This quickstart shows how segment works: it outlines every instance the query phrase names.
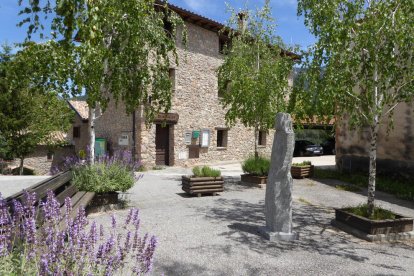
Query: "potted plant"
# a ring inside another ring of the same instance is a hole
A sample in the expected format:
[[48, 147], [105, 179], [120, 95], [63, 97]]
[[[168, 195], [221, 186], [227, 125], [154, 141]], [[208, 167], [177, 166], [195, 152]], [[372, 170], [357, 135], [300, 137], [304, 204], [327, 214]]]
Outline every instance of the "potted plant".
[[241, 182], [244, 183], [262, 188], [266, 186], [270, 165], [270, 159], [261, 156], [255, 157], [256, 156], [251, 156], [245, 160], [242, 165], [242, 169], [244, 173], [241, 176]]
[[314, 167], [311, 163], [311, 161], [304, 161], [300, 163], [293, 163], [291, 167], [291, 174], [293, 178], [299, 179], [303, 178], [310, 177], [313, 175]]
[[187, 194], [194, 195], [196, 194], [199, 198], [203, 194], [211, 194], [215, 195], [219, 192], [224, 192], [224, 183], [220, 170], [218, 170], [205, 166], [201, 168], [197, 166], [192, 169], [193, 175], [191, 176], [182, 176], [182, 188]]
[[114, 205], [119, 203], [119, 192], [124, 192], [131, 188], [138, 179], [135, 175], [135, 172], [141, 164], [132, 161], [131, 154], [126, 151], [120, 151], [115, 153], [112, 156], [104, 155], [97, 157], [93, 164], [87, 164], [82, 157], [68, 157], [65, 161], [66, 163], [62, 166], [63, 170], [71, 169], [73, 174], [72, 182], [79, 191], [93, 192], [96, 194], [90, 203], [90, 207], [109, 206]]
[[348, 207], [339, 209], [335, 209], [335, 219], [332, 223], [337, 227], [360, 238], [370, 241], [395, 240], [409, 238], [414, 238], [413, 225], [413, 218], [409, 218], [384, 209], [380, 207], [375, 207], [372, 217], [368, 215], [368, 208], [366, 203], [355, 207]]

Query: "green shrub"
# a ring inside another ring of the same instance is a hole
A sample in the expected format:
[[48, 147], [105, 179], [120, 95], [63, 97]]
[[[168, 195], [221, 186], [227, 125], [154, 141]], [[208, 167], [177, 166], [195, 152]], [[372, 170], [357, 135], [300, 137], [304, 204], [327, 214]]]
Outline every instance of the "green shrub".
[[214, 169], [207, 166], [205, 166], [201, 168], [197, 166], [192, 169], [192, 171], [194, 176], [199, 177], [220, 177], [221, 175], [221, 174], [220, 170]]
[[193, 168], [192, 171], [194, 176], [198, 177], [202, 177], [202, 173], [200, 167], [197, 166]]
[[311, 161], [304, 161], [300, 163], [293, 163], [292, 166], [302, 167], [307, 166], [308, 166], [312, 165]]
[[269, 171], [270, 165], [270, 160], [269, 158], [261, 157], [257, 157], [251, 156], [243, 162], [242, 167], [243, 172], [257, 176], [267, 176]]
[[111, 164], [97, 163], [90, 165], [76, 166], [73, 170], [73, 177], [72, 181], [77, 188], [82, 191], [95, 192], [100, 193], [120, 191], [124, 192], [129, 189], [134, 185], [135, 180], [133, 172], [128, 168], [119, 163], [115, 162]]

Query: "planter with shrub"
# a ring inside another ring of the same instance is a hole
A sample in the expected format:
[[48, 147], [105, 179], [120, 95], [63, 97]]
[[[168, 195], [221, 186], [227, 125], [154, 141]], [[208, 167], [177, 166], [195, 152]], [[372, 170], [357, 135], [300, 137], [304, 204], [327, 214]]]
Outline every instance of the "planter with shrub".
[[311, 163], [311, 161], [304, 161], [301, 163], [293, 163], [291, 167], [291, 174], [293, 178], [300, 179], [310, 177], [313, 175], [314, 167]]
[[355, 207], [350, 207], [339, 209], [335, 209], [335, 219], [333, 222], [334, 225], [343, 230], [360, 238], [370, 241], [410, 239], [414, 238], [413, 225], [413, 218], [409, 218], [378, 207], [375, 207], [373, 216], [368, 216], [367, 205], [365, 204]]
[[241, 175], [241, 182], [244, 183], [262, 188], [265, 187], [270, 166], [270, 159], [263, 157], [257, 157], [251, 156], [243, 162], [242, 167], [244, 174]]
[[82, 158], [70, 157], [65, 165], [65, 169], [70, 168], [73, 173], [72, 183], [81, 191], [91, 192], [95, 192], [95, 196], [90, 204], [91, 207], [115, 205], [119, 203], [118, 192], [124, 192], [133, 187], [134, 183], [138, 180], [134, 173], [139, 168], [139, 163], [133, 163], [130, 152], [124, 151], [120, 151], [111, 156], [107, 155], [101, 156], [96, 159], [94, 164], [86, 164]]
[[219, 192], [224, 192], [224, 183], [223, 179], [219, 170], [213, 169], [207, 166], [201, 167], [203, 168], [198, 167], [194, 167], [192, 171], [194, 175], [190, 176], [182, 176], [182, 189], [188, 194], [192, 195], [196, 195], [199, 197], [203, 194], [211, 194], [215, 195]]

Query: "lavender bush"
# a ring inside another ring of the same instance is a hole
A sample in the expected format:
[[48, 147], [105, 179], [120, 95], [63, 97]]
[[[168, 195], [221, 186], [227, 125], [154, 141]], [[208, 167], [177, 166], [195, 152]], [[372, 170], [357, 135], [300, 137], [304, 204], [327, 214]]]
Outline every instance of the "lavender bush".
[[135, 176], [135, 171], [141, 166], [141, 162], [133, 162], [131, 153], [128, 151], [117, 151], [112, 156], [104, 155], [97, 157], [94, 164], [88, 164], [83, 160], [76, 156], [67, 157], [60, 170], [72, 169], [73, 173], [72, 183], [80, 190], [101, 193], [120, 191], [125, 191], [131, 188], [134, 184], [142, 175]]
[[[89, 222], [86, 217], [84, 208], [79, 209], [77, 215], [73, 220], [70, 216], [71, 210], [70, 198], [66, 198], [64, 206], [65, 211], [61, 214], [58, 202], [54, 196], [53, 192], [49, 191], [45, 202], [40, 205], [40, 214], [45, 218], [40, 226], [35, 205], [36, 197], [34, 193], [26, 193], [24, 202], [13, 201], [10, 209], [0, 193], [0, 275], [112, 275], [116, 274], [125, 275], [140, 275], [148, 273], [152, 267], [154, 254], [157, 244], [156, 237], [146, 234], [142, 238], [139, 233], [140, 224], [139, 211], [132, 208], [122, 226], [118, 226], [116, 218], [112, 216], [112, 226], [106, 228], [94, 222]], [[125, 235], [121, 234], [118, 229], [123, 229]], [[65, 230], [60, 229], [63, 223]]]

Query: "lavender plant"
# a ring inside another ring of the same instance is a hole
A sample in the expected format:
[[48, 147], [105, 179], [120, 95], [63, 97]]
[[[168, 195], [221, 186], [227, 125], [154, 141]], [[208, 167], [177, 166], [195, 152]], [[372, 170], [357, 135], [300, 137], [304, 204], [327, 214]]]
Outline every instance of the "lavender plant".
[[[118, 274], [139, 275], [146, 274], [151, 271], [153, 263], [154, 253], [157, 246], [157, 237], [145, 234], [142, 238], [139, 233], [140, 221], [138, 209], [131, 209], [122, 226], [119, 226], [115, 216], [113, 214], [111, 226], [106, 228], [88, 220], [83, 207], [79, 208], [75, 218], [70, 217], [72, 206], [70, 198], [66, 198], [62, 212], [53, 192], [49, 191], [45, 202], [40, 204], [40, 212], [37, 212], [35, 193], [26, 193], [23, 202], [14, 200], [10, 209], [0, 193], [0, 275], [111, 275]], [[38, 215], [43, 217], [41, 225]], [[124, 235], [118, 229], [123, 229]]]
[[107, 154], [97, 157], [94, 164], [87, 164], [82, 158], [75, 156], [71, 156], [66, 158], [59, 170], [66, 170], [71, 169], [73, 172], [73, 177], [72, 182], [80, 190], [101, 193], [120, 191], [125, 191], [131, 188], [137, 180], [143, 176], [134, 174], [141, 165], [140, 161], [134, 163], [131, 152], [127, 151], [118, 151], [111, 155]]

